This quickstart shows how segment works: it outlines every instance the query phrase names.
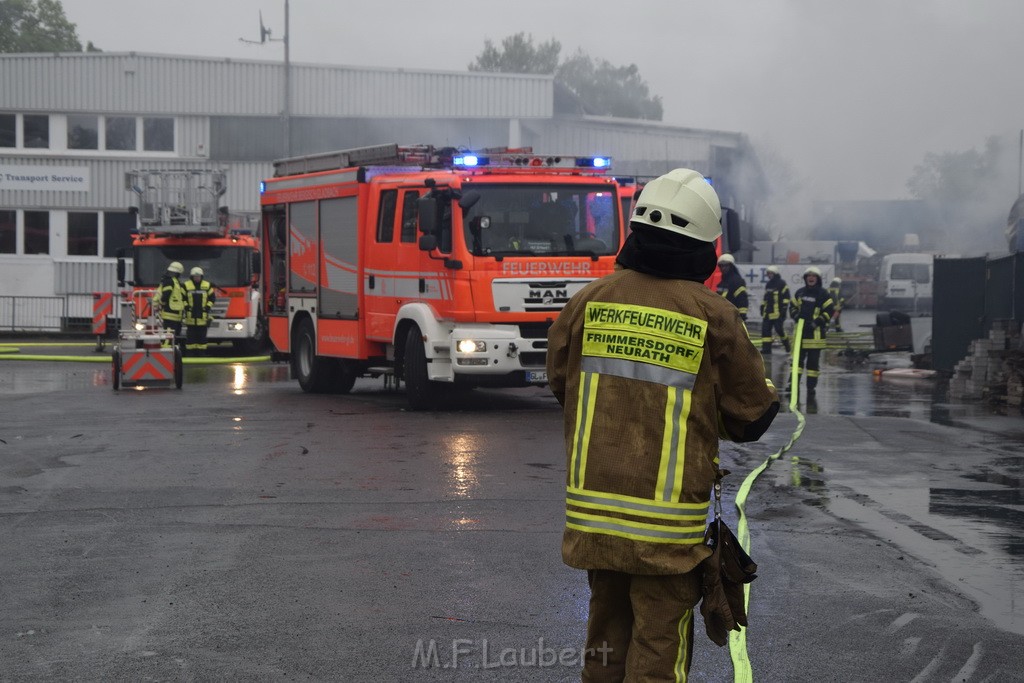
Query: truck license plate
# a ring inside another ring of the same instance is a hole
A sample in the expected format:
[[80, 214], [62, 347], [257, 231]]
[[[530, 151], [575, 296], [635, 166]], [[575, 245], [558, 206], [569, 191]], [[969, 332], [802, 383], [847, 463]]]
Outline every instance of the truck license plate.
[[546, 371], [526, 371], [526, 381], [530, 383], [547, 383], [548, 380]]

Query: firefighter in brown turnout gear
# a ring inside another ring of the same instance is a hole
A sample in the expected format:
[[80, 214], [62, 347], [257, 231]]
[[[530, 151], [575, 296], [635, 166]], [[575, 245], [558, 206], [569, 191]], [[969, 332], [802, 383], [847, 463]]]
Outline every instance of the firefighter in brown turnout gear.
[[616, 260], [621, 269], [586, 286], [570, 300], [549, 331], [548, 372], [551, 389], [563, 407], [567, 471], [567, 508], [562, 553], [565, 564], [587, 571], [591, 594], [583, 682], [681, 680], [689, 669], [693, 640], [693, 614], [701, 595], [701, 562], [712, 553], [702, 542], [708, 519], [711, 493], [718, 466], [719, 438], [752, 442], [767, 430], [778, 410], [778, 398], [735, 306], [702, 285], [716, 267], [715, 240], [721, 233], [719, 199], [709, 183], [697, 171], [677, 169], [646, 184], [631, 216], [631, 232]]
[[820, 269], [811, 265], [804, 272], [803, 277], [805, 286], [797, 290], [791, 303], [791, 317], [795, 320], [804, 320], [799, 361], [799, 371], [801, 375], [806, 370], [807, 401], [813, 401], [820, 372], [820, 358], [821, 352], [820, 343], [825, 339], [828, 326], [834, 312], [834, 305], [827, 289], [822, 286], [822, 277]]

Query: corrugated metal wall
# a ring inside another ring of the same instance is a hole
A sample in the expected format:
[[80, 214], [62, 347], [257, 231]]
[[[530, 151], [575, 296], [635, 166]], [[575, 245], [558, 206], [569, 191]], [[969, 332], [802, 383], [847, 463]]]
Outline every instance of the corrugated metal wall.
[[933, 368], [949, 372], [965, 356], [972, 340], [985, 338], [996, 321], [1015, 320], [1019, 326], [1024, 319], [1024, 252], [988, 259], [983, 257], [956, 259], [939, 258], [935, 260], [933, 310]]
[[[121, 112], [140, 114], [277, 115], [282, 111], [284, 74], [283, 63], [161, 55], [110, 53], [80, 53], [72, 54], [0, 55], [0, 109], [53, 112], [80, 111], [100, 113]], [[370, 117], [464, 117], [543, 118], [553, 115], [553, 78], [546, 76], [469, 72], [446, 72], [292, 64], [292, 113], [296, 116]]]
[[109, 260], [102, 261], [96, 260], [71, 260], [55, 259], [54, 287], [56, 295], [75, 294], [89, 294], [95, 292], [111, 292], [116, 291], [116, 262]]
[[986, 329], [982, 319], [985, 303], [985, 257], [975, 258], [951, 259], [937, 258], [934, 263], [932, 342], [932, 365], [936, 370], [951, 372], [966, 353], [972, 340], [983, 337]]

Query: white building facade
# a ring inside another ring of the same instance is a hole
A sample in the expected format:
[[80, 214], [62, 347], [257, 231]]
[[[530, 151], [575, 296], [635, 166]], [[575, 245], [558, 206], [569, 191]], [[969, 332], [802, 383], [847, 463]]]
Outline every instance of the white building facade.
[[85, 297], [96, 291], [113, 291], [115, 253], [128, 245], [136, 221], [128, 209], [133, 200], [123, 181], [127, 170], [219, 168], [227, 172], [226, 204], [233, 213], [259, 211], [258, 181], [271, 174], [274, 158], [386, 143], [463, 147], [532, 146], [537, 152], [611, 155], [618, 174], [652, 176], [684, 164], [713, 177], [726, 203], [739, 205], [737, 167], [753, 157], [743, 134], [676, 127], [642, 121], [578, 116], [557, 112], [551, 76], [363, 68], [292, 63], [287, 76], [282, 63], [130, 53], [0, 54], [0, 332], [5, 330], [5, 299], [16, 297]]

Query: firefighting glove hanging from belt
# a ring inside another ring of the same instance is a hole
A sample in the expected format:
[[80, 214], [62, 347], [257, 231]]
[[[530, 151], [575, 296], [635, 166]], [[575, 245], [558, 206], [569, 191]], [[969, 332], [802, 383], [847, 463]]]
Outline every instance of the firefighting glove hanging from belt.
[[720, 470], [715, 483], [715, 518], [709, 525], [705, 535], [705, 544], [712, 549], [712, 554], [702, 562], [702, 600], [700, 608], [708, 637], [719, 646], [724, 646], [728, 641], [728, 632], [747, 626], [747, 617], [744, 605], [744, 585], [756, 579], [757, 566], [743, 549], [721, 516], [721, 478], [729, 472]]

